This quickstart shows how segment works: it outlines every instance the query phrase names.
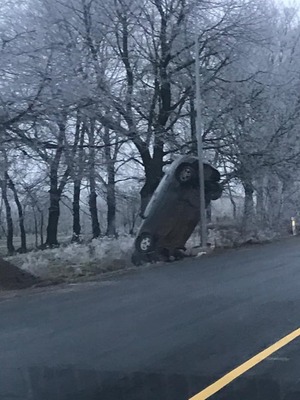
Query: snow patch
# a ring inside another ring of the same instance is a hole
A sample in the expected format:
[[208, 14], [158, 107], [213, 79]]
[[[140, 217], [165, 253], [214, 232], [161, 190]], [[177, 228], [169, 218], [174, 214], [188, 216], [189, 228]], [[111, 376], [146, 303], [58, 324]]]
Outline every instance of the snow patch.
[[130, 236], [122, 236], [117, 239], [105, 237], [105, 238], [94, 239], [89, 243], [71, 244], [52, 249], [41, 250], [5, 258], [10, 262], [24, 270], [44, 279], [48, 279], [60, 277], [65, 278], [74, 278], [80, 276], [93, 275], [103, 272], [126, 268], [130, 263], [130, 258], [132, 251], [134, 239]]

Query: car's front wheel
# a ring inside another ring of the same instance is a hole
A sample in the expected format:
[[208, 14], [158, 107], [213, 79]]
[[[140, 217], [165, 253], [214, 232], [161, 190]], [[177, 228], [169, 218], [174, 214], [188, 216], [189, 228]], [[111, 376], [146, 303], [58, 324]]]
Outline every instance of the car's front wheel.
[[141, 253], [146, 254], [151, 252], [154, 251], [154, 247], [155, 247], [154, 243], [154, 239], [152, 235], [147, 233], [142, 233], [136, 240], [136, 249]]

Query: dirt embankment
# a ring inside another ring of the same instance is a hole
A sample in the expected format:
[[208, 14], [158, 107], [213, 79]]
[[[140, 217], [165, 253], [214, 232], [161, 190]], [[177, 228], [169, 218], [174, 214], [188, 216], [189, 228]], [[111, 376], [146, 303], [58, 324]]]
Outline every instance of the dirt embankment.
[[31, 287], [39, 283], [39, 279], [29, 273], [18, 268], [14, 265], [9, 262], [4, 260], [5, 259], [0, 258], [0, 290], [10, 290], [23, 289]]

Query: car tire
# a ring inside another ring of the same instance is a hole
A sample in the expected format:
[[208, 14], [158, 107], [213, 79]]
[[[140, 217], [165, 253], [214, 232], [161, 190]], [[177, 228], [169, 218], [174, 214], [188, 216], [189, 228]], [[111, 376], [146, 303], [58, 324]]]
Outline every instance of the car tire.
[[217, 182], [219, 181], [221, 177], [219, 171], [217, 170], [213, 167], [208, 164], [205, 164], [204, 162], [204, 176], [206, 181]]
[[208, 182], [206, 185], [205, 189], [207, 193], [209, 200], [216, 200], [220, 198], [223, 190], [222, 185], [217, 182]]
[[174, 250], [174, 254], [175, 260], [180, 260], [184, 258], [185, 258], [185, 254], [183, 253], [182, 249], [178, 249], [180, 248]]
[[143, 233], [137, 238], [135, 243], [136, 249], [139, 253], [146, 254], [153, 252], [155, 247], [154, 239], [152, 235], [147, 233]]
[[131, 261], [134, 266], [141, 266], [142, 264], [143, 263], [141, 258], [137, 252], [136, 251], [132, 254], [131, 259]]
[[185, 163], [183, 163], [177, 168], [175, 174], [176, 178], [180, 184], [185, 185], [193, 183], [196, 181], [197, 174], [196, 170], [192, 165]]

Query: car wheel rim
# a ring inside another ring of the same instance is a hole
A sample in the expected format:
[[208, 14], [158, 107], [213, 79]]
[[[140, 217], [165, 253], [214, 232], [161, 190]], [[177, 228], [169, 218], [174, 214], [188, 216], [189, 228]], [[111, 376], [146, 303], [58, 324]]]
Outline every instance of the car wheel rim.
[[140, 243], [140, 247], [142, 251], [147, 251], [151, 246], [151, 239], [148, 237], [146, 237], [142, 239]]
[[190, 180], [192, 176], [192, 172], [191, 168], [187, 167], [188, 168], [184, 168], [181, 172], [180, 175], [180, 179], [182, 182], [186, 182]]

